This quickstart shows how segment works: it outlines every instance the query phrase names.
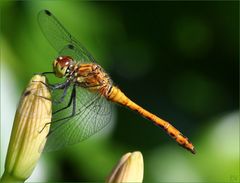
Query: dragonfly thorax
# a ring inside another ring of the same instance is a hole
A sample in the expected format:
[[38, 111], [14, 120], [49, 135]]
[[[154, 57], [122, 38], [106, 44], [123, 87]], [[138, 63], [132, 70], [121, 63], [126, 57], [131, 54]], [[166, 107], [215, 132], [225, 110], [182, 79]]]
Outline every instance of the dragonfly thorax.
[[104, 71], [100, 65], [93, 63], [87, 63], [87, 64], [74, 61], [71, 57], [67, 56], [59, 56], [53, 63], [53, 69], [56, 76], [61, 78], [65, 77], [70, 81], [81, 87], [85, 88], [91, 91], [95, 91], [100, 93], [104, 95], [107, 95], [112, 85], [110, 78], [106, 72]]
[[108, 75], [102, 68], [100, 65], [94, 63], [90, 63], [88, 64], [79, 64], [74, 73], [75, 83], [80, 86], [86, 88], [91, 91], [94, 91], [99, 92], [104, 95], [106, 95], [110, 89], [112, 85], [112, 83], [109, 76]]
[[71, 57], [67, 56], [59, 56], [55, 61], [54, 59], [53, 66], [53, 70], [56, 76], [61, 78], [66, 76], [70, 74], [73, 67], [74, 67], [75, 63], [75, 62]]

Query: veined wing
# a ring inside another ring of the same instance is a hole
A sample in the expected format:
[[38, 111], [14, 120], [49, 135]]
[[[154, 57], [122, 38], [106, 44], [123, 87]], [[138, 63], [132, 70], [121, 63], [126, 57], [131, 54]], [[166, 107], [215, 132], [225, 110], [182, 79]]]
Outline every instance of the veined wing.
[[[72, 111], [72, 106], [68, 107], [60, 112], [53, 115], [53, 121], [65, 118], [67, 119], [62, 120], [52, 123], [51, 126], [50, 131], [45, 148], [45, 151], [51, 151], [60, 149], [66, 146], [75, 144], [84, 140], [93, 135], [105, 127], [112, 119], [112, 104], [104, 97], [96, 93], [92, 93], [85, 89], [80, 87], [76, 87], [76, 114], [70, 118], [66, 118], [71, 115]], [[63, 103], [54, 106], [54, 111], [58, 110], [66, 106], [70, 99], [71, 95], [71, 91], [73, 90], [73, 86], [69, 86], [67, 94]], [[54, 98], [59, 98], [55, 95], [59, 95], [58, 91], [53, 91], [57, 93], [53, 93]]]
[[66, 56], [72, 56], [74, 60], [85, 62], [95, 62], [94, 58], [81, 43], [70, 34], [57, 19], [50, 11], [46, 10], [43, 10], [39, 12], [38, 17], [38, 22], [43, 33], [46, 38], [55, 49], [56, 49], [60, 56], [65, 54], [65, 55], [69, 52], [72, 54]]

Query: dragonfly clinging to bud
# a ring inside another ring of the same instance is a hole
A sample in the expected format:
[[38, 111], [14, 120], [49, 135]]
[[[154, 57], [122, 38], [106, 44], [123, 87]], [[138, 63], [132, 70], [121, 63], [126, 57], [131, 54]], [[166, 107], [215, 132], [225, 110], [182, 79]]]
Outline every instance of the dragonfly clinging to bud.
[[59, 149], [67, 145], [74, 144], [79, 142], [89, 137], [99, 131], [109, 123], [111, 119], [111, 101], [117, 103], [135, 111], [155, 124], [163, 129], [180, 145], [195, 154], [194, 146], [185, 136], [169, 123], [161, 119], [130, 100], [118, 87], [114, 86], [112, 81], [109, 76], [100, 65], [98, 65], [92, 55], [64, 28], [51, 12], [44, 10], [39, 13], [38, 17], [39, 23], [43, 33], [50, 43], [58, 52], [59, 56], [53, 63], [53, 73], [60, 78], [66, 78], [63, 83], [52, 85], [51, 87], [53, 91], [63, 91], [60, 99], [60, 103], [64, 104], [64, 101], [68, 101], [68, 104], [55, 110], [53, 122], [54, 122], [51, 126], [51, 132], [48, 137], [47, 148], [52, 149]]

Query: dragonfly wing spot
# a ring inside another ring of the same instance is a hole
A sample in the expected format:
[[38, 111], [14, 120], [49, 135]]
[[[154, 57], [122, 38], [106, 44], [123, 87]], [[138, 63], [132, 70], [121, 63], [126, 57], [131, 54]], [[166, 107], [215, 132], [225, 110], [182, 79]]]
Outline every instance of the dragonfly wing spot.
[[74, 49], [75, 49], [74, 45], [70, 44], [69, 43], [68, 48], [73, 50]]
[[50, 16], [52, 15], [50, 11], [46, 10], [44, 10], [47, 15]]

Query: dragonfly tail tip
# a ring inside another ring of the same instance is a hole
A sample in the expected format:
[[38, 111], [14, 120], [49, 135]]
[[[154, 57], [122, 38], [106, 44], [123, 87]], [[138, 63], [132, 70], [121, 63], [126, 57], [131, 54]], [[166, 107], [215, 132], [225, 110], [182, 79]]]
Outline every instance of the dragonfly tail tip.
[[194, 147], [191, 149], [190, 150], [192, 154], [196, 154], [196, 151]]

